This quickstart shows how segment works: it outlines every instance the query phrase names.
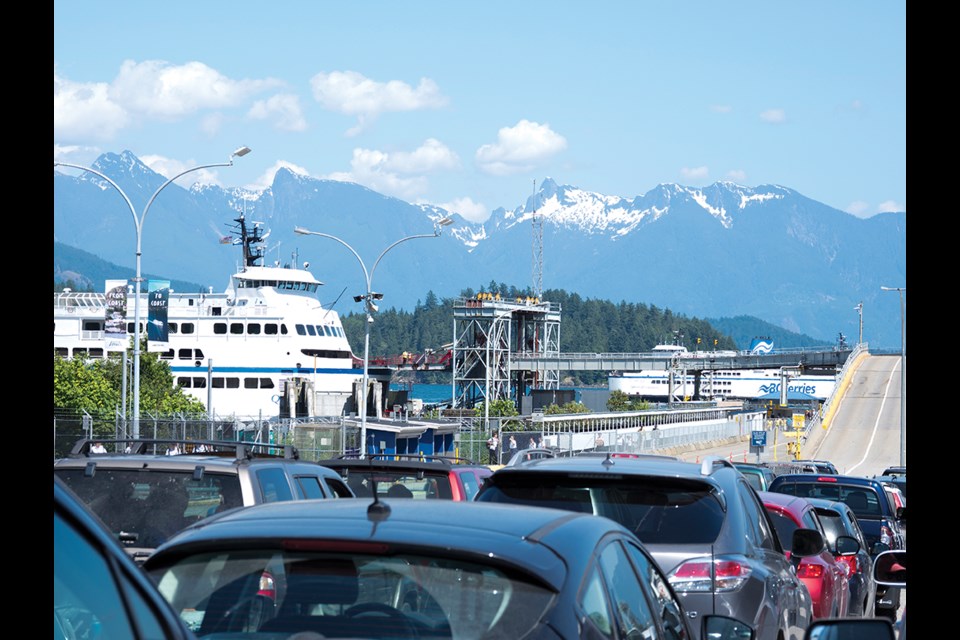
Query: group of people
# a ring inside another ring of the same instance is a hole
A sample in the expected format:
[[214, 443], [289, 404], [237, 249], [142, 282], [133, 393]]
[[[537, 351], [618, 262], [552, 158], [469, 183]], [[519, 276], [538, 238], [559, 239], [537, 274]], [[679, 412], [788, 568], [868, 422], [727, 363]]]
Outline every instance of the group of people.
[[[489, 464], [499, 464], [498, 455], [500, 447], [500, 439], [498, 431], [494, 430], [486, 443], [489, 451]], [[540, 448], [544, 446], [543, 441], [541, 436], [530, 436], [528, 444], [526, 448]], [[515, 435], [511, 434], [506, 442], [511, 455], [518, 450], [518, 442]]]

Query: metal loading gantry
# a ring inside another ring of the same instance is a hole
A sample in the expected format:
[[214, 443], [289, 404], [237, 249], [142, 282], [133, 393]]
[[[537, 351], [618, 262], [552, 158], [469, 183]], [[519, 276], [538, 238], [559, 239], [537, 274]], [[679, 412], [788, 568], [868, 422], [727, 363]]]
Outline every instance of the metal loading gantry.
[[559, 385], [559, 370], [544, 367], [530, 371], [511, 371], [511, 358], [516, 354], [532, 356], [559, 356], [560, 305], [528, 297], [503, 300], [492, 294], [480, 293], [474, 298], [460, 298], [454, 304], [453, 370], [456, 408], [474, 408], [489, 398], [491, 402], [511, 397], [519, 408], [521, 397], [533, 389], [557, 389]]

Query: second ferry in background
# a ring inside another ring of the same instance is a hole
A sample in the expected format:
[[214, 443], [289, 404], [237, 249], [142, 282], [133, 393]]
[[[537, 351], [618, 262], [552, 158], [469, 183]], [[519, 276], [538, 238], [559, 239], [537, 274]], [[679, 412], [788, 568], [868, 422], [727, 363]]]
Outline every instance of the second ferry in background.
[[[674, 357], [676, 364], [671, 387], [670, 372], [662, 370], [628, 371], [612, 374], [608, 378], [609, 391], [621, 391], [631, 397], [653, 401], [678, 401], [694, 397], [696, 380], [693, 373], [684, 371], [682, 362], [684, 358], [704, 358], [705, 352], [694, 353], [679, 345], [662, 344], [654, 347], [653, 351], [667, 353]], [[779, 397], [784, 379], [778, 369], [735, 369], [702, 372], [698, 398], [716, 400], [744, 400], [753, 401]], [[832, 393], [836, 384], [836, 374], [830, 375], [799, 374], [786, 377], [789, 399], [825, 401]], [[725, 357], [748, 354], [766, 354], [773, 351], [773, 342], [768, 339], [754, 339], [748, 352], [724, 351], [708, 352], [718, 357]]]

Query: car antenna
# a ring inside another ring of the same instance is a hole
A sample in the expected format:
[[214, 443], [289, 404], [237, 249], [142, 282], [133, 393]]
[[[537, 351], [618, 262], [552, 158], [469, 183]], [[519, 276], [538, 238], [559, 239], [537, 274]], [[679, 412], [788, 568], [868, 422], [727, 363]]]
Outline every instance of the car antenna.
[[[377, 524], [383, 521], [390, 516], [391, 509], [389, 505], [380, 501], [377, 488], [377, 482], [373, 471], [372, 456], [367, 456], [371, 471], [369, 477], [373, 495], [373, 501], [368, 507], [367, 512], [367, 516], [370, 521], [374, 522], [374, 532]], [[372, 441], [374, 436], [372, 434], [367, 438]]]

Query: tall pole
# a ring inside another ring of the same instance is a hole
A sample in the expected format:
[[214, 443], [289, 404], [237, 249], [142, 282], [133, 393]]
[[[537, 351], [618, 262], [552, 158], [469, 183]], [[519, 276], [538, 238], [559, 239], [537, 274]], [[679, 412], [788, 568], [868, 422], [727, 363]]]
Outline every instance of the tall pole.
[[203, 165], [194, 167], [183, 171], [163, 183], [153, 194], [147, 203], [139, 217], [130, 199], [120, 186], [110, 178], [97, 170], [79, 165], [63, 162], [54, 161], [54, 167], [61, 166], [73, 168], [92, 173], [96, 175], [107, 182], [119, 192], [128, 206], [132, 215], [136, 232], [136, 265], [134, 311], [134, 346], [133, 353], [134, 361], [133, 384], [132, 413], [132, 438], [139, 439], [140, 435], [139, 421], [140, 415], [140, 311], [141, 281], [142, 232], [144, 219], [156, 197], [169, 185], [187, 173], [207, 168], [233, 166], [233, 157], [241, 157], [249, 153], [251, 149], [245, 146], [239, 148], [231, 154], [228, 162]]
[[863, 316], [862, 312], [863, 308], [863, 304], [861, 300], [855, 308], [858, 313], [859, 317], [859, 334], [858, 345], [863, 343]]
[[367, 396], [369, 380], [368, 366], [369, 362], [369, 346], [370, 326], [374, 321], [373, 313], [378, 311], [378, 307], [374, 301], [382, 299], [383, 294], [373, 292], [371, 282], [374, 273], [384, 255], [396, 246], [406, 241], [418, 238], [429, 238], [441, 236], [442, 227], [452, 224], [453, 220], [446, 216], [435, 222], [433, 234], [420, 234], [404, 237], [390, 245], [380, 253], [369, 273], [361, 257], [353, 247], [343, 240], [335, 236], [320, 232], [311, 231], [301, 227], [295, 227], [294, 232], [300, 235], [313, 235], [337, 241], [348, 249], [352, 253], [359, 263], [363, 272], [366, 290], [365, 294], [353, 297], [356, 302], [365, 301], [365, 334], [360, 413], [361, 425], [360, 443], [361, 441], [360, 458], [365, 458], [367, 445]]
[[905, 467], [906, 463], [906, 376], [905, 372], [906, 348], [905, 315], [904, 294], [907, 288], [903, 287], [885, 287], [881, 286], [881, 290], [886, 291], [897, 291], [899, 295], [901, 320], [901, 396], [900, 427], [900, 465]]

